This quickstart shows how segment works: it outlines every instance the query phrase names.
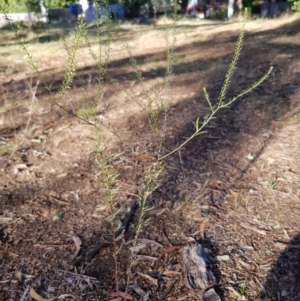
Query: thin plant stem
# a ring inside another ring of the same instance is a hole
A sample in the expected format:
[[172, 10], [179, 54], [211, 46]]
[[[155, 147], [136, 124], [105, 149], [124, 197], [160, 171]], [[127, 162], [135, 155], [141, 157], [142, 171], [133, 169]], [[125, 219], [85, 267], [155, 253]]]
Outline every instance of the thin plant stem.
[[[199, 117], [196, 121], [196, 131], [187, 139], [180, 145], [167, 154], [157, 159], [162, 160], [166, 158], [176, 152], [188, 143], [197, 136], [201, 135], [202, 134], [207, 132], [202, 130], [214, 119], [216, 114], [221, 110], [225, 108], [227, 108], [238, 99], [243, 96], [249, 93], [262, 84], [268, 77], [274, 68], [271, 66], [265, 75], [262, 76], [259, 80], [243, 91], [234, 97], [229, 101], [225, 104], [221, 103], [215, 108], [213, 110], [210, 115], [206, 116], [201, 126], [199, 128]], [[212, 107], [211, 104], [210, 107]]]

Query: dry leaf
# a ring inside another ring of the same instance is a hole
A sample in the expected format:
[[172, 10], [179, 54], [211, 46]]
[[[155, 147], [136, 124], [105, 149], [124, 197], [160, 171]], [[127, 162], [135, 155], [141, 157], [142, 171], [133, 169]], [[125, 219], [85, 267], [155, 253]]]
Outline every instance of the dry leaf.
[[56, 178], [62, 178], [67, 176], [69, 174], [67, 173], [63, 173], [58, 175], [57, 174]]
[[63, 300], [67, 298], [71, 298], [70, 297], [74, 299], [76, 299], [76, 296], [69, 294], [64, 294], [60, 295], [57, 299], [59, 300]]
[[152, 261], [156, 261], [157, 259], [157, 257], [155, 257], [144, 255], [137, 255], [136, 258], [137, 256], [137, 261], [143, 261], [147, 260]]
[[127, 293], [118, 291], [119, 292], [113, 292], [108, 295], [111, 297], [121, 297], [126, 300], [133, 300], [133, 297]]
[[147, 301], [148, 300], [150, 295], [150, 291], [149, 291], [143, 296], [142, 300], [145, 301]]
[[153, 240], [145, 239], [139, 239], [137, 240], [145, 243], [154, 244], [160, 248], [163, 248], [164, 246], [157, 242]]
[[158, 286], [158, 282], [157, 279], [155, 279], [150, 276], [146, 274], [143, 274], [138, 272], [139, 275], [146, 279], [152, 284], [156, 286]]
[[4, 223], [10, 221], [12, 221], [12, 218], [10, 217], [0, 217], [0, 223]]
[[136, 293], [140, 295], [141, 296], [145, 296], [146, 294], [147, 293], [136, 284], [135, 283], [132, 287]]
[[27, 300], [27, 295], [29, 290], [29, 286], [28, 285], [22, 296], [20, 300], [21, 301], [23, 301]]
[[200, 228], [201, 237], [204, 239], [205, 232], [204, 232], [206, 225], [208, 222], [210, 218], [208, 217], [206, 217], [206, 219], [205, 217], [201, 223]]
[[141, 250], [145, 248], [146, 248], [147, 245], [144, 243], [145, 244], [141, 244], [134, 246], [133, 246], [129, 248], [132, 252], [136, 252], [137, 253]]
[[182, 276], [182, 273], [177, 271], [167, 270], [165, 271], [164, 271], [161, 273], [165, 276]]
[[243, 228], [251, 230], [258, 233], [262, 235], [266, 235], [266, 231], [264, 230], [257, 229], [257, 228], [248, 224], [244, 223], [240, 223], [240, 224]]
[[229, 255], [219, 255], [221, 256], [217, 256], [217, 260], [220, 261], [228, 261], [230, 259]]
[[229, 289], [228, 290], [232, 292], [235, 297], [239, 298], [241, 295], [233, 288], [229, 286], [225, 288]]
[[235, 297], [236, 297], [238, 301], [246, 301], [246, 300], [245, 296], [239, 294], [234, 288], [230, 287], [226, 287], [228, 290], [232, 292]]
[[56, 299], [58, 298], [54, 298], [46, 299], [44, 298], [38, 294], [37, 294], [33, 288], [31, 288], [29, 294], [34, 300], [39, 301], [51, 301]]
[[245, 268], [249, 270], [251, 270], [252, 267], [251, 264], [249, 264], [240, 259], [237, 259], [240, 264]]
[[167, 211], [168, 213], [169, 209], [167, 208], [163, 208], [161, 209], [156, 209], [150, 210], [146, 212], [147, 216], [151, 216], [154, 215], [158, 216], [162, 214]]
[[157, 262], [156, 260], [155, 265], [156, 267], [159, 266], [160, 263], [165, 254], [168, 254], [176, 250], [180, 250], [181, 248], [181, 246], [172, 246], [170, 247], [169, 247], [163, 251], [161, 253], [157, 259]]
[[19, 279], [20, 281], [22, 278], [22, 272], [20, 271], [16, 271], [15, 273], [15, 277]]
[[184, 301], [188, 299], [189, 297], [189, 295], [184, 295], [184, 296], [177, 299], [177, 301]]
[[72, 238], [74, 242], [76, 249], [75, 253], [74, 254], [74, 258], [77, 256], [80, 251], [82, 242], [80, 238], [77, 236], [72, 236]]

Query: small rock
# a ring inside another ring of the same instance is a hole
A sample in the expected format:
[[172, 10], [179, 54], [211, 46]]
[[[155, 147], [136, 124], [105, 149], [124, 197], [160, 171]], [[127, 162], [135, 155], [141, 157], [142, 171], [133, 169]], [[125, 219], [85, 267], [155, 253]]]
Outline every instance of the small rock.
[[67, 173], [63, 173], [56, 176], [58, 178], [62, 178], [67, 176], [69, 174]]
[[74, 191], [76, 192], [72, 191], [71, 190], [70, 194], [75, 200], [79, 200], [80, 196], [80, 191]]
[[275, 159], [271, 158], [267, 158], [266, 160], [269, 165], [272, 165], [275, 161]]
[[284, 237], [289, 240], [291, 239], [286, 230], [283, 230]]
[[60, 200], [67, 201], [68, 201], [70, 196], [68, 193], [62, 193], [60, 197], [62, 199]]
[[253, 154], [249, 153], [246, 157], [247, 159], [251, 161], [255, 159], [255, 156]]
[[32, 152], [35, 157], [38, 157], [43, 154], [43, 153], [36, 150], [33, 150]]
[[217, 256], [217, 260], [220, 261], [228, 261], [230, 259], [229, 255], [219, 255], [221, 256]]
[[24, 183], [29, 181], [32, 180], [33, 176], [28, 169], [25, 169], [21, 172], [17, 172], [16, 175], [15, 181], [19, 183]]
[[18, 170], [23, 170], [27, 168], [27, 165], [25, 164], [19, 164], [14, 167], [14, 168]]
[[38, 144], [41, 144], [42, 143], [42, 139], [31, 139], [31, 142]]
[[281, 228], [280, 224], [277, 224], [271, 227], [275, 230], [281, 229]]
[[235, 273], [233, 273], [232, 278], [232, 279], [235, 283], [237, 281], [237, 277]]
[[54, 215], [53, 219], [54, 221], [59, 220], [62, 218], [62, 214], [58, 213], [55, 215]]
[[210, 208], [210, 206], [208, 205], [202, 205], [201, 208], [203, 210], [209, 210]]

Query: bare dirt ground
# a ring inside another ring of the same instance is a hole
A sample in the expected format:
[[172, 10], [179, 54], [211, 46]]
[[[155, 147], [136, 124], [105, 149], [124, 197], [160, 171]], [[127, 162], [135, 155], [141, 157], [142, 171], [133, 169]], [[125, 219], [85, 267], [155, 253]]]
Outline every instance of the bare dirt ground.
[[[150, 222], [141, 234], [140, 246], [131, 270], [129, 294], [136, 300], [200, 300], [199, 292], [188, 289], [184, 283], [181, 251], [180, 247], [197, 239], [210, 249], [218, 282], [216, 290], [223, 300], [300, 300], [300, 240], [299, 236], [300, 184], [300, 114], [300, 21], [292, 18], [249, 21], [242, 54], [230, 85], [229, 96], [234, 96], [262, 76], [273, 65], [275, 70], [263, 85], [219, 115], [207, 129], [207, 133], [195, 139], [163, 162], [164, 170], [159, 180], [159, 187], [148, 201]], [[108, 300], [116, 282], [110, 245], [89, 258], [90, 251], [106, 240], [111, 231], [108, 225], [109, 209], [103, 198], [104, 188], [92, 151], [94, 134], [93, 129], [79, 120], [51, 105], [50, 98], [26, 62], [17, 42], [9, 31], [2, 30], [0, 44], [0, 94], [0, 207], [0, 300], [30, 300], [25, 290], [32, 287], [44, 298], [59, 297], [66, 300]], [[188, 20], [179, 22], [177, 28], [174, 73], [171, 91], [166, 97], [170, 107], [166, 136], [162, 150], [163, 154], [173, 149], [194, 132], [193, 123], [197, 117], [206, 115], [208, 110], [202, 93], [205, 86], [213, 99], [217, 99], [228, 65], [231, 60], [241, 23], [225, 23]], [[123, 139], [119, 141], [107, 131], [103, 131], [103, 144], [108, 151], [123, 153], [114, 164], [120, 175], [118, 180], [122, 191], [117, 200], [122, 222], [135, 199], [134, 194], [142, 183], [143, 168], [154, 163], [134, 159], [139, 155], [155, 155], [157, 144], [145, 113], [123, 92], [109, 85], [105, 90], [106, 110], [99, 108], [99, 113], [109, 120]], [[166, 63], [163, 25], [159, 24], [156, 28], [123, 24], [120, 30], [140, 66], [147, 86], [153, 95], [157, 94], [164, 79]], [[73, 27], [56, 25], [47, 30], [21, 31], [46, 81], [55, 89], [62, 80], [67, 56], [59, 35], [72, 33]], [[120, 39], [115, 40], [111, 53], [110, 74], [135, 96], [142, 99], [141, 87], [129, 63], [128, 56]], [[77, 65], [91, 95], [96, 95], [96, 67], [86, 47], [82, 46]], [[132, 258], [127, 243], [132, 237], [131, 227], [125, 235], [123, 247], [118, 257], [118, 280], [120, 290], [125, 290], [129, 263]], [[61, 101], [75, 112], [84, 106], [84, 91], [77, 79]], [[79, 237], [82, 242], [80, 254], [74, 259], [75, 248], [73, 236]], [[166, 250], [174, 250], [164, 255], [159, 265], [154, 262]], [[140, 289], [149, 294], [142, 298]], [[89, 32], [92, 38], [95, 34], [92, 27]]]

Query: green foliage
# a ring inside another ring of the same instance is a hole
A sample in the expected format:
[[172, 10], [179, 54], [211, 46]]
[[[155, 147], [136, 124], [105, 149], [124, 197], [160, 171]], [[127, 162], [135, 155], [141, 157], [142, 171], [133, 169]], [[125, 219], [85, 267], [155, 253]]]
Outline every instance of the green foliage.
[[[26, 29], [25, 30], [29, 28], [30, 27], [28, 23], [24, 21], [17, 21], [19, 22], [14, 22], [14, 25], [17, 30], [22, 30]], [[10, 29], [10, 25], [8, 24], [5, 25], [0, 28], [5, 29]], [[8, 66], [8, 71], [7, 69], [8, 73], [11, 68], [11, 66]]]
[[41, 12], [41, 8], [40, 5], [39, 0], [27, 0], [25, 1], [26, 9], [29, 12], [39, 13]]
[[172, 0], [151, 0], [152, 5], [154, 10], [159, 11], [166, 11], [164, 12], [171, 10], [173, 2]]
[[0, 144], [0, 156], [3, 156], [12, 154], [13, 150], [11, 145], [9, 144]]
[[259, 4], [259, 0], [245, 0], [241, 1], [243, 2], [243, 7], [252, 8], [252, 7], [257, 5]]
[[74, 3], [74, 1], [70, 0], [44, 0], [44, 4], [47, 9], [63, 8], [71, 4], [72, 3]]
[[217, 11], [215, 14], [214, 18], [219, 20], [223, 20], [227, 19], [228, 11], [228, 5], [222, 5]]
[[[2, 4], [6, 12], [11, 13], [12, 13], [29, 12], [27, 11], [38, 13], [40, 12], [40, 3], [39, 5], [40, 0], [4, 0]], [[52, 8], [62, 8], [72, 3], [74, 3], [74, 1], [70, 0], [44, 0], [44, 4], [47, 9]]]
[[97, 113], [97, 108], [95, 107], [89, 106], [91, 107], [83, 108], [79, 109], [77, 113], [77, 115], [81, 117], [81, 118], [85, 120], [90, 120], [88, 119], [92, 116], [95, 116]]
[[246, 294], [247, 285], [247, 281], [245, 278], [245, 280], [242, 284], [239, 289], [239, 293], [243, 296], [247, 295]]
[[84, 26], [84, 22], [83, 18], [79, 18], [78, 21], [78, 26], [74, 36], [72, 40], [72, 47], [69, 48], [65, 41], [65, 47], [67, 51], [68, 55], [68, 59], [66, 68], [65, 69], [65, 73], [63, 83], [59, 91], [61, 93], [60, 94], [64, 95], [67, 89], [69, 89], [75, 75], [76, 68], [75, 65], [76, 61], [76, 57], [83, 34]]
[[289, 2], [292, 2], [292, 6], [291, 7], [293, 11], [299, 15], [300, 15], [300, 0], [296, 1], [293, 1], [293, 2], [291, 1]]
[[14, 0], [5, 0], [2, 4], [1, 10], [3, 10], [9, 13], [16, 13], [27, 12], [26, 1]]
[[207, 125], [211, 123], [216, 116], [219, 111], [230, 107], [236, 100], [249, 93], [262, 84], [269, 76], [273, 69], [271, 66], [268, 71], [256, 82], [232, 98], [228, 100], [226, 99], [227, 93], [234, 69], [239, 59], [241, 52], [243, 44], [245, 32], [245, 23], [248, 16], [248, 11], [246, 8], [245, 12], [244, 23], [240, 33], [238, 39], [233, 57], [226, 74], [222, 88], [218, 99], [216, 105], [212, 102], [205, 88], [203, 90], [205, 99], [209, 107], [210, 111], [208, 115], [204, 117], [203, 121], [200, 124], [200, 120], [198, 117], [195, 123], [195, 132], [188, 138], [179, 146], [169, 153], [158, 159], [161, 160], [178, 151], [189, 142], [196, 137], [205, 133], [204, 129]]

